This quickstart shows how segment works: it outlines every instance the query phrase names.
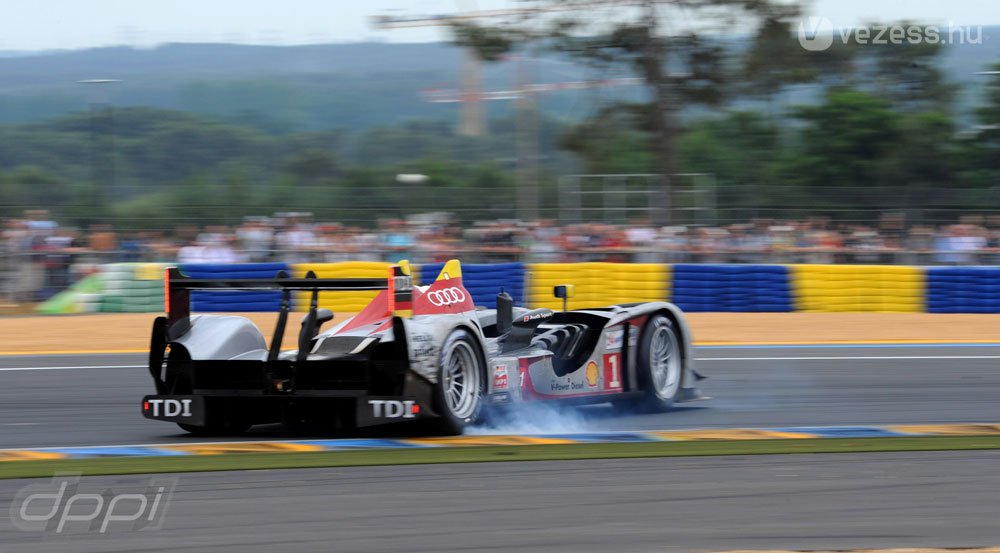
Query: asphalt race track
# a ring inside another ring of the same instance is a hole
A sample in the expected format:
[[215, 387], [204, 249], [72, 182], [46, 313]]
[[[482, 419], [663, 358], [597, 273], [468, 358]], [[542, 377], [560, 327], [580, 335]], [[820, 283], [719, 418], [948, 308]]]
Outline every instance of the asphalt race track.
[[[0, 518], [0, 552], [184, 551], [252, 552], [333, 551], [341, 552], [544, 551], [572, 553], [710, 551], [783, 548], [800, 550], [924, 546], [959, 547], [1000, 543], [1000, 502], [995, 500], [1000, 487], [1000, 451], [683, 458], [470, 464], [180, 474], [159, 530], [127, 531], [101, 535], [75, 523], [66, 527], [66, 533], [15, 531], [9, 518]], [[145, 475], [87, 478], [88, 490], [141, 484], [150, 480]], [[26, 481], [0, 481], [0, 512], [9, 512], [7, 504]]]
[[[603, 406], [563, 410], [541, 409], [530, 410], [503, 427], [481, 430], [486, 432], [527, 433], [715, 427], [771, 427], [828, 425], [987, 422], [1000, 421], [1000, 346], [727, 347], [697, 349], [698, 370], [709, 377], [700, 384], [711, 400], [682, 405], [671, 413], [622, 416]], [[146, 420], [139, 414], [140, 397], [152, 392], [152, 384], [144, 365], [144, 354], [120, 354], [116, 355], [0, 356], [0, 448], [44, 447], [182, 442], [195, 440], [171, 424]], [[257, 427], [242, 439], [289, 437], [278, 427]], [[408, 432], [402, 427], [384, 427], [383, 436]]]
[[[0, 515], [0, 552], [37, 551], [362, 551], [381, 552], [496, 551], [623, 552], [758, 549], [831, 549], [928, 546], [957, 547], [1000, 544], [999, 451], [749, 456], [338, 468], [179, 474], [160, 529], [101, 534], [74, 526], [64, 533], [15, 530], [10, 517]], [[988, 422], [1000, 421], [1000, 346], [807, 347], [698, 348], [698, 370], [710, 377], [700, 384], [710, 399], [663, 414], [619, 416], [606, 407], [529, 411], [506, 427], [476, 431], [516, 433], [721, 427], [774, 427], [826, 425]], [[145, 420], [139, 413], [139, 399], [152, 388], [141, 355], [0, 357], [0, 448], [179, 442], [194, 440], [168, 424]], [[151, 476], [88, 477], [80, 484], [90, 491], [147, 485]], [[44, 480], [0, 480], [0, 513], [6, 513], [23, 486]], [[242, 439], [291, 437], [275, 428], [258, 428]], [[404, 432], [403, 427], [384, 427], [382, 435]]]

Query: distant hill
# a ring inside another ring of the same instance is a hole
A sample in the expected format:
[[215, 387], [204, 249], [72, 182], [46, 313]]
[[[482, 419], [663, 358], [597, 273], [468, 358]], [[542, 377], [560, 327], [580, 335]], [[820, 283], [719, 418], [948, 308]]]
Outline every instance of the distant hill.
[[[395, 123], [408, 118], [453, 118], [456, 112], [455, 105], [425, 103], [419, 92], [429, 88], [455, 88], [462, 51], [445, 43], [406, 44], [359, 43], [315, 46], [280, 47], [213, 44], [170, 44], [155, 49], [105, 48], [0, 58], [0, 122], [30, 122], [85, 109], [91, 101], [109, 101], [117, 106], [143, 106], [182, 110], [291, 130], [314, 130], [342, 127], [354, 129]], [[588, 93], [570, 93], [545, 102], [545, 110], [576, 119], [593, 107], [584, 101]], [[539, 62], [538, 79], [548, 82], [587, 78], [587, 72], [574, 64]], [[484, 80], [487, 89], [508, 89], [514, 86], [515, 66], [506, 62], [485, 67]], [[85, 87], [76, 81], [97, 78], [122, 80], [119, 84]], [[491, 113], [502, 114], [510, 110], [509, 102], [497, 102], [490, 106]]]
[[[423, 89], [455, 86], [462, 51], [446, 43], [397, 44], [377, 43], [356, 43], [286, 47], [215, 44], [170, 44], [149, 50], [122, 47], [36, 53], [0, 52], [0, 123], [37, 121], [87, 109], [88, 103], [108, 101], [117, 106], [143, 106], [190, 111], [279, 131], [343, 128], [356, 130], [412, 118], [455, 118], [455, 105], [426, 103], [418, 93]], [[985, 28], [985, 44], [950, 46], [941, 61], [951, 80], [961, 85], [960, 110], [968, 110], [975, 101], [981, 78], [972, 74], [1000, 61], [1000, 27]], [[638, 90], [559, 92], [542, 98], [542, 110], [556, 118], [575, 119], [589, 112], [604, 96], [637, 96]], [[552, 57], [532, 62], [524, 68], [534, 82], [552, 82], [604, 77]], [[511, 61], [485, 67], [484, 80], [487, 89], [508, 89], [514, 86], [518, 70]], [[122, 84], [80, 86], [76, 81], [95, 78], [120, 79]], [[509, 102], [491, 102], [490, 114], [503, 115], [510, 110]]]

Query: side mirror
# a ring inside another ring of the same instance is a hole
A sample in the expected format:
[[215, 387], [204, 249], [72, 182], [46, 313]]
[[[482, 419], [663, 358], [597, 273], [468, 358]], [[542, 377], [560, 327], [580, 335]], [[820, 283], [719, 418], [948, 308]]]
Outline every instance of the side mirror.
[[556, 298], [565, 299], [571, 298], [575, 296], [575, 285], [571, 284], [564, 284], [554, 286], [553, 293]]
[[513, 323], [513, 299], [505, 290], [501, 289], [501, 291], [496, 298], [496, 323], [498, 336], [511, 330]]
[[317, 310], [316, 318], [316, 322], [317, 328], [330, 321], [334, 318], [334, 314], [332, 310], [325, 308], [321, 308]]
[[563, 284], [561, 285], [556, 285], [553, 290], [554, 296], [563, 300], [563, 312], [566, 312], [568, 307], [568, 299], [574, 297], [575, 293], [575, 285], [571, 284]]
[[334, 315], [330, 309], [322, 308], [316, 309], [314, 303], [310, 310], [302, 320], [302, 327], [300, 331], [298, 345], [299, 349], [297, 361], [302, 363], [307, 358], [312, 340], [316, 337], [322, 324], [333, 319]]

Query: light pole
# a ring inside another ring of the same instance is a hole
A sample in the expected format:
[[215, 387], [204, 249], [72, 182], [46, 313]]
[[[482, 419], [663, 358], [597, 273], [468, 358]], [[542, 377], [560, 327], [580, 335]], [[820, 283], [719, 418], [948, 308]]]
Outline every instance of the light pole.
[[403, 185], [413, 185], [406, 187], [406, 193], [402, 195], [405, 197], [408, 209], [419, 211], [417, 208], [417, 194], [411, 192], [416, 186], [421, 185], [429, 181], [430, 177], [424, 174], [412, 173], [402, 173], [396, 175], [396, 182]]
[[[76, 83], [90, 87], [90, 118], [91, 150], [90, 155], [93, 210], [90, 215], [98, 220], [104, 209], [104, 187], [107, 186], [113, 196], [115, 192], [115, 176], [113, 114], [109, 86], [123, 81], [115, 79], [84, 79]], [[102, 114], [106, 120], [101, 124]], [[102, 144], [102, 137], [106, 143]]]

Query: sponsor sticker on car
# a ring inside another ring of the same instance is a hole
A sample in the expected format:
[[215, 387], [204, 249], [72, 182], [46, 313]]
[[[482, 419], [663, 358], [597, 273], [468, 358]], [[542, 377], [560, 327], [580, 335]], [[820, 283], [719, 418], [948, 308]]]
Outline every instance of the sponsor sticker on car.
[[141, 408], [143, 416], [150, 419], [196, 425], [200, 425], [204, 422], [205, 404], [205, 398], [198, 396], [166, 396], [152, 395], [143, 397]]
[[527, 314], [523, 316], [523, 322], [527, 322], [542, 319], [546, 319], [552, 316], [552, 312], [539, 312], [532, 314]]
[[609, 351], [620, 350], [624, 343], [624, 330], [620, 328], [611, 329], [606, 332], [605, 349]]
[[599, 373], [598, 364], [592, 360], [587, 363], [586, 369], [586, 377], [587, 385], [592, 388], [598, 386]]
[[508, 389], [509, 384], [508, 371], [506, 365], [498, 365], [494, 367], [493, 384], [493, 390], [504, 390]]
[[391, 419], [400, 418], [414, 418], [420, 413], [420, 408], [416, 401], [412, 400], [370, 399], [368, 403], [372, 410], [371, 415], [374, 419], [385, 418]]

